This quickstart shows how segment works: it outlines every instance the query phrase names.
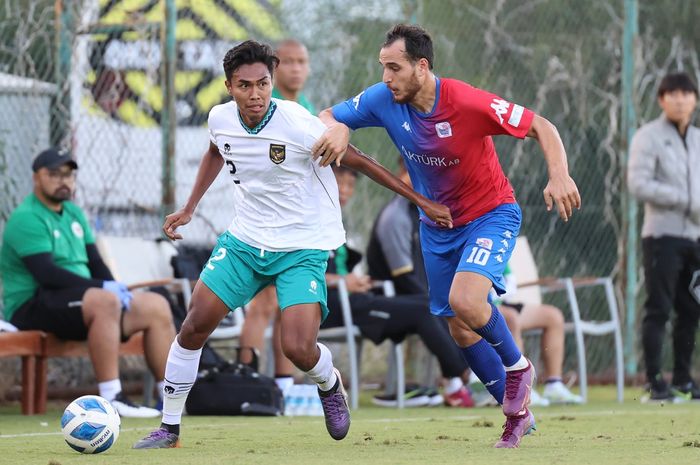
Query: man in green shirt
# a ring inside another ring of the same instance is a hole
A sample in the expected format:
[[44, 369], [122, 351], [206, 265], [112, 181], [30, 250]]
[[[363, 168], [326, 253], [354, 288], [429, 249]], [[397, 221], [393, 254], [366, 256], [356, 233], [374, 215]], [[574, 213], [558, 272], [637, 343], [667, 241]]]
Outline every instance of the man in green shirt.
[[287, 39], [279, 43], [276, 49], [276, 54], [280, 61], [275, 71], [275, 77], [272, 97], [285, 100], [291, 100], [297, 102], [311, 113], [315, 115], [317, 113], [312, 103], [301, 93], [310, 72], [308, 51], [302, 43], [294, 39]]
[[139, 331], [144, 331], [144, 349], [147, 362], [161, 389], [169, 347], [175, 335], [170, 307], [166, 299], [153, 292], [131, 293], [125, 284], [115, 281], [96, 248], [93, 234], [82, 210], [70, 200], [74, 194], [77, 164], [67, 151], [51, 148], [40, 153], [32, 162], [34, 189], [13, 212], [7, 221], [0, 258], [0, 268], [4, 289], [4, 317], [21, 330], [41, 330], [50, 332], [63, 339], [87, 341], [89, 353], [92, 360], [100, 395], [112, 403], [122, 417], [153, 417], [161, 414], [158, 410], [136, 405], [123, 394], [118, 373], [119, 343]]

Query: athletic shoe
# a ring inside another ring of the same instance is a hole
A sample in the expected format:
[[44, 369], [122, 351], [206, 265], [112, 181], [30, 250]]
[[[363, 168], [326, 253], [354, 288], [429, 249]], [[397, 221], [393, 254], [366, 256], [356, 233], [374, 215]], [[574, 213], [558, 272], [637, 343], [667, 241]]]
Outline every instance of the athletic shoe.
[[493, 446], [496, 448], [515, 448], [519, 447], [520, 442], [523, 436], [529, 434], [536, 429], [534, 415], [526, 408], [524, 414], [516, 416], [510, 416], [506, 418], [506, 421], [503, 427], [504, 430], [500, 440]]
[[446, 406], [451, 407], [457, 407], [470, 408], [475, 406], [475, 403], [468, 389], [464, 385], [459, 390], [451, 394], [445, 396], [444, 402]]
[[674, 384], [671, 388], [671, 392], [675, 397], [680, 398], [686, 401], [695, 400], [700, 400], [700, 387], [693, 381], [680, 385], [676, 385]]
[[149, 435], [135, 443], [132, 447], [134, 449], [149, 449], [172, 448], [176, 448], [180, 447], [179, 437], [176, 434], [168, 432], [168, 430], [164, 428], [159, 428], [149, 433]]
[[671, 392], [668, 385], [659, 374], [654, 380], [646, 385], [645, 388], [646, 393], [641, 396], [640, 400], [642, 403], [653, 402], [657, 402], [674, 401], [674, 396]]
[[424, 388], [425, 395], [429, 396], [429, 401], [428, 406], [433, 407], [443, 405], [444, 399], [443, 395], [440, 394], [437, 389], [433, 388]]
[[525, 369], [510, 371], [506, 371], [505, 390], [503, 404], [503, 412], [507, 417], [522, 415], [529, 403], [531, 388], [535, 380], [535, 371], [533, 365], [527, 359], [528, 365]]
[[534, 389], [531, 390], [530, 399], [530, 406], [547, 407], [550, 405], [550, 400], [544, 397], [540, 396], [538, 392]]
[[[406, 388], [403, 401], [405, 407], [419, 407], [431, 405], [432, 396], [428, 389], [418, 386], [408, 386]], [[396, 394], [392, 394], [388, 395], [381, 395], [373, 396], [372, 403], [379, 406], [388, 407], [394, 407], [398, 406], [398, 402]], [[442, 396], [440, 396], [440, 404], [442, 401]], [[435, 390], [435, 394], [439, 395]]]
[[583, 398], [579, 395], [573, 393], [560, 381], [552, 382], [546, 383], [543, 392], [543, 397], [553, 404], [583, 404]]
[[347, 434], [350, 427], [350, 415], [347, 402], [347, 395], [342, 383], [341, 376], [337, 368], [333, 368], [338, 380], [330, 391], [322, 391], [318, 389], [319, 396], [322, 404], [327, 429], [331, 437], [336, 440], [342, 440]]
[[127, 396], [120, 391], [111, 402], [112, 405], [121, 417], [132, 418], [153, 418], [158, 417], [162, 414], [160, 411], [149, 407], [141, 406], [136, 404], [126, 397]]

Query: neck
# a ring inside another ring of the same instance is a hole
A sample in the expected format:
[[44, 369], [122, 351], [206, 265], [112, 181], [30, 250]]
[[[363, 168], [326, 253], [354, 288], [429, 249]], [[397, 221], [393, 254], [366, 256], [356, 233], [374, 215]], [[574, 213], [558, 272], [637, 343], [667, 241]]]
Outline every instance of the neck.
[[45, 196], [41, 191], [35, 190], [34, 193], [37, 199], [44, 205], [49, 209], [55, 212], [62, 212], [62, 201], [57, 202], [52, 200]]
[[677, 121], [669, 120], [677, 129], [681, 136], [684, 137], [690, 124], [690, 118], [686, 118], [688, 119], [684, 119]]
[[294, 101], [297, 102], [300, 94], [300, 91], [295, 91], [278, 87], [277, 89], [280, 95], [286, 100]]
[[431, 72], [426, 78], [426, 80], [412, 100], [409, 104], [422, 113], [427, 113], [431, 111], [435, 103], [437, 91], [437, 83], [434, 74]]

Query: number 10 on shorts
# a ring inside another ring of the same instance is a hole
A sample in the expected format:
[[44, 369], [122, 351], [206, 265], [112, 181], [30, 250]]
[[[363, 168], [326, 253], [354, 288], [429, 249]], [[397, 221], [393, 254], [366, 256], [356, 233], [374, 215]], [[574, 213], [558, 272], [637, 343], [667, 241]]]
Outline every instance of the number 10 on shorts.
[[474, 246], [469, 256], [466, 261], [468, 263], [473, 263], [478, 265], [482, 265], [482, 266], [486, 264], [490, 256], [490, 251], [486, 249]]

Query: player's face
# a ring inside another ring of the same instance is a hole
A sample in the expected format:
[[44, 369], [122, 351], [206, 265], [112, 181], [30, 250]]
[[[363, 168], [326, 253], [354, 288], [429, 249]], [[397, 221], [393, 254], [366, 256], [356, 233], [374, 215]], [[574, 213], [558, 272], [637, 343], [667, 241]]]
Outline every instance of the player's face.
[[401, 104], [410, 103], [414, 98], [420, 89], [424, 78], [424, 68], [417, 63], [413, 63], [406, 57], [404, 40], [401, 39], [394, 42], [390, 45], [380, 50], [379, 61], [383, 68], [383, 81], [391, 91], [395, 102]]
[[353, 174], [346, 172], [342, 172], [340, 173], [336, 173], [336, 178], [338, 186], [339, 192], [339, 198], [340, 206], [343, 207], [346, 205], [354, 194], [355, 186], [356, 182], [356, 178]]
[[256, 126], [262, 119], [268, 110], [270, 103], [272, 88], [272, 81], [270, 73], [267, 67], [263, 62], [243, 65], [238, 68], [232, 73], [230, 81], [225, 82], [229, 95], [236, 101], [241, 117], [246, 125], [251, 128]]
[[302, 90], [310, 72], [308, 52], [303, 45], [295, 44], [287, 44], [278, 49], [277, 54], [280, 61], [275, 73], [275, 86], [284, 92], [298, 92]]
[[34, 174], [34, 179], [35, 187], [39, 194], [53, 203], [60, 203], [72, 198], [75, 186], [75, 170], [67, 165], [53, 169], [41, 168]]
[[659, 99], [659, 104], [668, 119], [675, 123], [687, 123], [690, 119], [696, 107], [697, 102], [697, 98], [694, 92], [677, 89], [673, 91], [664, 93]]

